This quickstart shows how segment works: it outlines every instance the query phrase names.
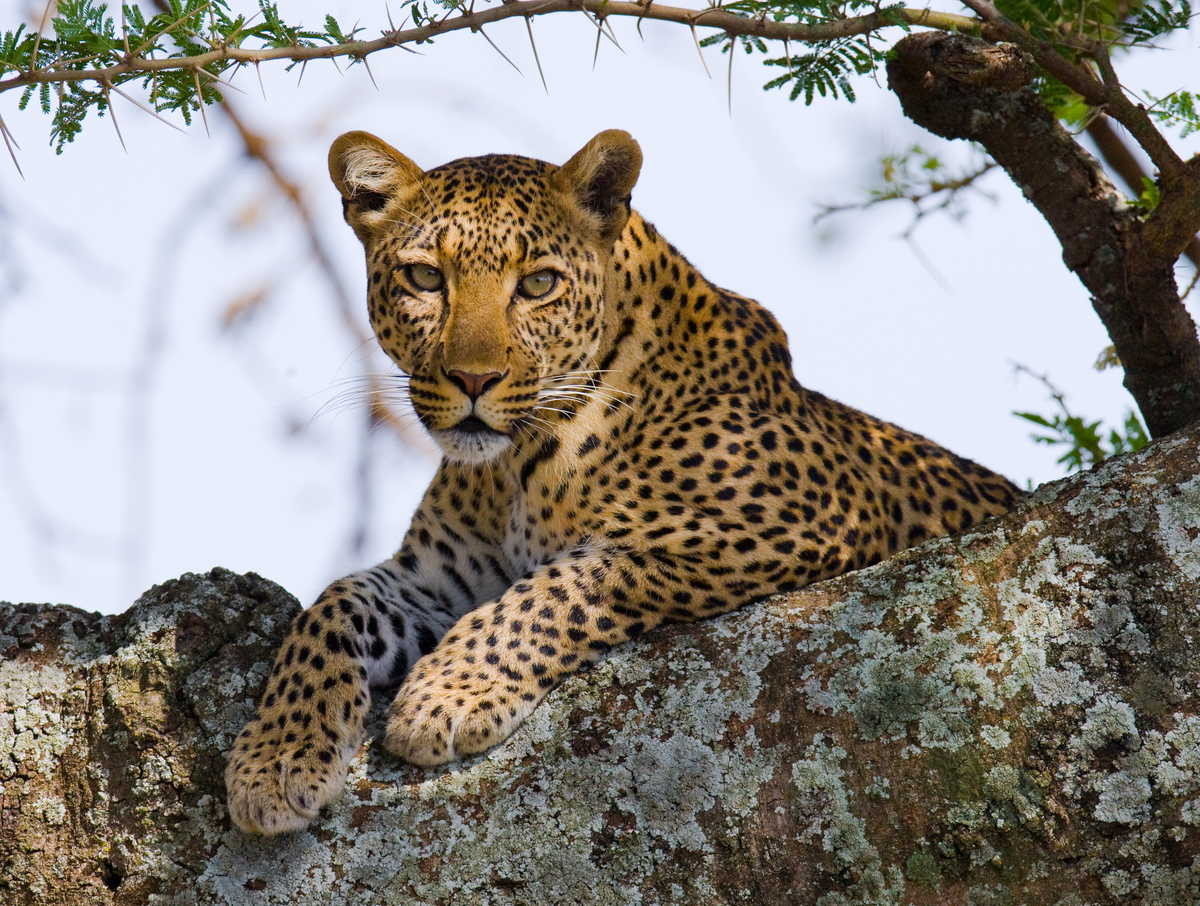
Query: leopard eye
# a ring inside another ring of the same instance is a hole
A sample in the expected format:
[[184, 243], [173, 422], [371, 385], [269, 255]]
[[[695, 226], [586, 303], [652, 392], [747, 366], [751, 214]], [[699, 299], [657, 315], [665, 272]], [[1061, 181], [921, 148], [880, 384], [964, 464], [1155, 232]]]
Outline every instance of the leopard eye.
[[444, 276], [438, 268], [427, 264], [417, 263], [408, 265], [405, 269], [409, 280], [418, 289], [429, 292], [440, 290], [444, 284]]
[[558, 285], [559, 277], [557, 273], [549, 269], [545, 269], [526, 276], [519, 281], [518, 288], [520, 294], [528, 298], [535, 299], [545, 296]]

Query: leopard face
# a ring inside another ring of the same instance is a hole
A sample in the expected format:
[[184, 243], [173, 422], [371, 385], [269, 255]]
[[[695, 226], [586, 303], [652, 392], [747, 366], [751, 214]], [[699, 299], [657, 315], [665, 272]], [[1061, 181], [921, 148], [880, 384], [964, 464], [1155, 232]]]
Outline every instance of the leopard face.
[[409, 394], [416, 414], [452, 462], [486, 462], [550, 429], [548, 414], [574, 405], [569, 389], [594, 369], [603, 334], [607, 274], [613, 245], [629, 214], [628, 197], [640, 165], [640, 151], [624, 133], [605, 133], [562, 167], [518, 156], [492, 155], [455, 161], [426, 172], [376, 137], [354, 132], [336, 141], [330, 153], [330, 170], [343, 196], [345, 216], [364, 245], [369, 281], [369, 317], [380, 346], [409, 378]]

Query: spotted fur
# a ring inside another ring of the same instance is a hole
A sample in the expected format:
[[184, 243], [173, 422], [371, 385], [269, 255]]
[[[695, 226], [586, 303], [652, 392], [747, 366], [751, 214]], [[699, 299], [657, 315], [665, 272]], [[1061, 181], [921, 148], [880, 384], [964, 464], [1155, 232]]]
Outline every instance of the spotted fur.
[[[459, 160], [424, 173], [403, 155], [364, 132], [341, 137], [330, 150], [331, 173], [366, 252], [370, 319], [381, 346], [408, 376], [414, 411], [446, 452], [398, 553], [377, 566], [334, 583], [297, 619], [281, 649], [255, 716], [235, 743], [226, 774], [232, 820], [244, 830], [269, 834], [305, 826], [340, 789], [348, 761], [360, 746], [371, 687], [399, 687], [390, 709], [385, 745], [404, 759], [431, 766], [481, 751], [506, 738], [561, 679], [616, 646], [666, 622], [695, 620], [876, 562], [927, 538], [963, 530], [1010, 507], [1019, 493], [1007, 480], [926, 440], [801, 387], [793, 376], [786, 337], [773, 316], [754, 301], [713, 285], [628, 205], [642, 156], [628, 134], [606, 131], [562, 167], [516, 156], [495, 155]], [[555, 289], [539, 299], [521, 296], [524, 276], [548, 270], [557, 275]], [[413, 284], [434, 279], [434, 267], [445, 282], [434, 292]]]

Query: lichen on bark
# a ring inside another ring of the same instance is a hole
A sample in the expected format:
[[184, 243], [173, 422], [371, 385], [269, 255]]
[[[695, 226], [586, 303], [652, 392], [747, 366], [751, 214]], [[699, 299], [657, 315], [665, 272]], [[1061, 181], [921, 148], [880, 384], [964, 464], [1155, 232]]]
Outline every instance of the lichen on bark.
[[1200, 555], [1200, 431], [1191, 431], [1038, 492], [1016, 513], [955, 538], [936, 540], [876, 567], [744, 608], [720, 619], [667, 629], [619, 650], [556, 690], [511, 739], [484, 755], [446, 768], [425, 770], [400, 764], [370, 744], [353, 764], [346, 793], [306, 831], [268, 840], [244, 837], [228, 825], [221, 782], [223, 753], [249, 711], [296, 601], [266, 580], [218, 570], [165, 583], [115, 618], [36, 604], [0, 608], [0, 901], [24, 904], [527, 904], [959, 904], [1193, 904], [1200, 901]]

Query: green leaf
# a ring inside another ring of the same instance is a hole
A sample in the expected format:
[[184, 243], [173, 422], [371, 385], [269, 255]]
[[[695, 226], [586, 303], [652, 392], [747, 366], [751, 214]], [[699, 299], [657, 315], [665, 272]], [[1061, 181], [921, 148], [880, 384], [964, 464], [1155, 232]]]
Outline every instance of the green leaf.
[[1147, 213], [1152, 212], [1158, 205], [1160, 201], [1160, 189], [1156, 180], [1148, 176], [1142, 176], [1142, 190], [1132, 204]]
[[1044, 416], [1030, 412], [1013, 411], [1013, 415], [1031, 422], [1038, 425], [1048, 428], [1057, 428], [1056, 422], [1049, 420]]
[[1179, 129], [1181, 138], [1185, 138], [1192, 134], [1200, 131], [1200, 105], [1197, 94], [1183, 90], [1179, 90], [1162, 98], [1156, 98], [1152, 95], [1147, 95], [1153, 103], [1148, 112], [1151, 116], [1165, 125]]

